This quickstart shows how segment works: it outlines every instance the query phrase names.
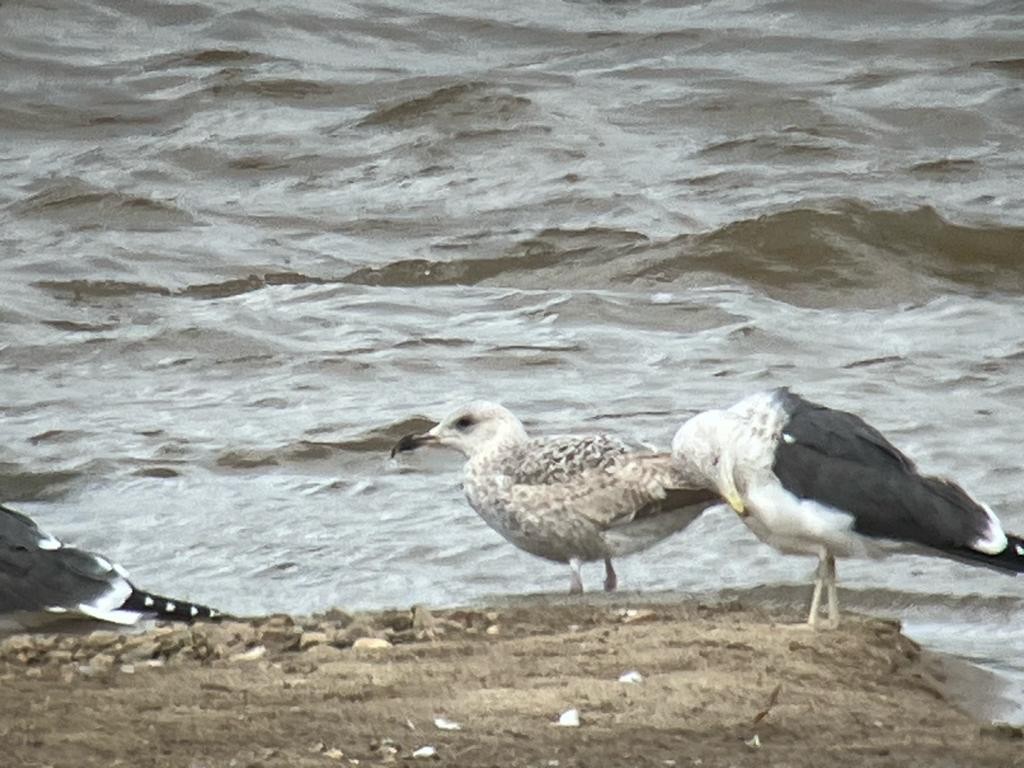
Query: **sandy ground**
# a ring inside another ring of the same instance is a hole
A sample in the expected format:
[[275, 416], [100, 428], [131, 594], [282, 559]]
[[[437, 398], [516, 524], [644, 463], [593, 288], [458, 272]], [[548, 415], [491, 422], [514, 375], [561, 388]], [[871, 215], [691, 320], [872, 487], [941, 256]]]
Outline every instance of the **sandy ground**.
[[[0, 643], [0, 766], [173, 766], [177, 768], [358, 765], [555, 766], [1011, 766], [1024, 764], [1021, 730], [984, 724], [963, 713], [961, 693], [986, 697], [987, 679], [962, 664], [923, 651], [890, 622], [853, 616], [837, 631], [815, 633], [780, 622], [785, 619], [732, 601], [723, 604], [561, 601], [538, 598], [509, 601], [492, 609], [398, 611], [350, 615], [340, 611], [311, 618], [276, 617], [184, 627], [160, 626], [141, 634], [20, 635]], [[558, 726], [559, 715], [575, 707], [579, 726]], [[619, 681], [628, 672], [639, 672], [640, 682]]]

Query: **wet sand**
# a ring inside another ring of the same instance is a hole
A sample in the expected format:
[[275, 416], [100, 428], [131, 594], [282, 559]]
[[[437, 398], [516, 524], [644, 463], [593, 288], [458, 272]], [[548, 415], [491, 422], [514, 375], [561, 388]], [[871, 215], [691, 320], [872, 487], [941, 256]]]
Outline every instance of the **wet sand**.
[[[995, 696], [986, 673], [926, 651], [902, 635], [894, 622], [851, 615], [839, 631], [817, 633], [784, 623], [793, 619], [736, 602], [564, 601], [524, 597], [488, 609], [408, 610], [347, 615], [342, 611], [306, 618], [282, 616], [181, 627], [159, 626], [140, 634], [19, 635], [0, 642], [0, 745], [6, 766], [315, 766], [432, 763], [460, 766], [950, 766], [1007, 766], [1017, 764], [1024, 746], [1020, 730], [981, 723], [961, 710], [965, 702]], [[560, 714], [574, 707], [579, 713], [579, 727], [556, 726]], [[628, 672], [639, 672], [640, 682], [619, 681]], [[413, 757], [432, 747], [435, 757]]]

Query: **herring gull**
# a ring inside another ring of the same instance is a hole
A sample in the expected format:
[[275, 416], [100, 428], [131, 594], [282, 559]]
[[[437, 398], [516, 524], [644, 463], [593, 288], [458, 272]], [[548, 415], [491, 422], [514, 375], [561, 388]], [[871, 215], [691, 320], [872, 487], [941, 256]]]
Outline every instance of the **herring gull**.
[[450, 447], [466, 455], [462, 487], [471, 506], [485, 522], [514, 545], [538, 557], [569, 564], [571, 571], [570, 594], [582, 593], [581, 563], [602, 560], [605, 565], [605, 591], [614, 591], [618, 582], [611, 558], [639, 551], [686, 527], [708, 507], [720, 502], [718, 495], [687, 480], [668, 453], [644, 453], [631, 450], [626, 444], [608, 435], [530, 437], [517, 417], [499, 404], [478, 401], [455, 411], [426, 433], [402, 437], [391, 454], [428, 445]]
[[1014, 574], [1024, 572], [1024, 539], [1006, 533], [990, 507], [971, 498], [960, 486], [949, 480], [920, 474], [912, 462], [875, 429], [854, 414], [815, 404], [783, 388], [751, 395], [726, 410], [703, 411], [683, 424], [673, 438], [672, 449], [681, 470], [715, 488], [759, 538], [784, 553], [818, 555], [819, 562], [807, 624], [817, 626], [823, 586], [828, 598], [828, 627], [839, 623], [835, 557], [880, 557], [899, 551], [941, 556]]
[[144, 618], [154, 618], [190, 621], [200, 618], [216, 618], [218, 612], [205, 606], [160, 596], [139, 589], [130, 582], [124, 569], [97, 554], [64, 545], [61, 541], [41, 530], [30, 517], [0, 504], [0, 630], [33, 628], [61, 618], [84, 618], [124, 625], [134, 624]]

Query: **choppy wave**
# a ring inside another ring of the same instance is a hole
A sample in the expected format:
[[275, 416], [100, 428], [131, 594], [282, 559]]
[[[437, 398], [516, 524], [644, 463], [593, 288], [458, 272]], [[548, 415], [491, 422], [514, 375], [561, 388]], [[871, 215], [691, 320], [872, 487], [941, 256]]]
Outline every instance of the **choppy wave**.
[[342, 281], [366, 285], [417, 286], [492, 284], [519, 287], [567, 284], [590, 288], [619, 288], [640, 282], [682, 288], [734, 281], [798, 303], [853, 302], [871, 299], [870, 304], [924, 298], [944, 292], [987, 288], [1007, 292], [1024, 291], [1024, 271], [1020, 270], [1024, 228], [969, 226], [950, 222], [930, 208], [882, 210], [857, 202], [843, 201], [826, 207], [785, 210], [738, 222], [704, 233], [682, 235], [669, 241], [653, 242], [638, 233], [592, 229], [577, 231], [547, 230], [491, 258], [403, 260], [377, 267], [362, 268], [344, 276]]
[[[559, 285], [593, 289], [680, 289], [734, 282], [798, 304], [824, 305], [830, 302], [853, 305], [927, 299], [945, 292], [969, 292], [986, 289], [1009, 293], [1024, 292], [1024, 272], [1020, 268], [1024, 228], [1001, 226], [975, 226], [950, 222], [929, 207], [904, 210], [878, 209], [859, 202], [843, 201], [826, 206], [795, 208], [735, 222], [714, 230], [657, 241], [632, 231], [591, 228], [581, 230], [547, 229], [487, 257], [460, 257], [457, 249], [444, 248], [450, 257], [405, 259], [342, 273], [327, 271], [320, 275], [289, 271], [253, 273], [215, 282], [166, 287], [127, 280], [38, 280], [35, 286], [76, 299], [147, 294], [217, 300], [281, 285], [315, 285], [338, 283], [370, 286], [411, 287], [488, 285], [531, 289]], [[47, 193], [33, 197], [22, 208], [29, 214], [55, 206], [82, 209], [75, 217], [94, 219], [112, 205], [140, 209], [139, 227], [158, 228], [179, 215], [172, 206], [100, 193], [63, 195]]]
[[474, 125], [487, 121], [504, 124], [526, 115], [531, 104], [528, 98], [507, 93], [495, 92], [490, 84], [482, 82], [471, 82], [447, 86], [435, 90], [424, 96], [419, 96], [376, 109], [357, 123], [361, 127], [405, 127], [417, 124], [437, 125], [439, 120], [471, 120]]
[[768, 289], [780, 290], [789, 298], [797, 297], [804, 285], [820, 285], [834, 292], [862, 289], [877, 291], [880, 298], [903, 299], [907, 291], [926, 290], [934, 295], [940, 291], [985, 288], [1018, 293], [1024, 288], [1024, 276], [1019, 267], [1024, 228], [967, 226], [949, 222], [928, 206], [905, 211], [881, 210], [849, 201], [823, 210], [803, 208], [770, 214], [753, 220], [737, 222], [710, 233], [683, 236], [672, 243], [678, 254], [651, 264], [633, 275], [671, 282], [700, 268]]
[[68, 492], [76, 480], [81, 479], [82, 473], [69, 470], [35, 472], [24, 470], [21, 466], [0, 461], [0, 502], [8, 500], [31, 501], [57, 500]]
[[195, 224], [190, 214], [168, 201], [149, 198], [101, 188], [74, 178], [69, 178], [56, 183], [48, 182], [44, 189], [12, 205], [12, 212], [20, 216], [40, 216], [49, 217], [81, 229], [99, 229], [108, 227], [110, 221], [116, 221], [118, 228], [130, 231], [170, 231]]
[[234, 48], [216, 48], [160, 54], [146, 59], [142, 64], [143, 69], [150, 71], [164, 71], [178, 68], [232, 66], [249, 66], [266, 64], [275, 60], [274, 58], [257, 52]]

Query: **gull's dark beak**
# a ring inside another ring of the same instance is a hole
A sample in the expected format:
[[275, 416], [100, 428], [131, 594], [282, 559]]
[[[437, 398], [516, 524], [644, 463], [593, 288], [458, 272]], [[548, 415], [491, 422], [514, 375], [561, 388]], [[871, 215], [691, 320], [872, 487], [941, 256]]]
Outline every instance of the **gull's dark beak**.
[[398, 453], [412, 451], [425, 445], [437, 444], [436, 437], [428, 433], [420, 434], [407, 434], [400, 438], [398, 442], [391, 449], [390, 455], [393, 459]]

